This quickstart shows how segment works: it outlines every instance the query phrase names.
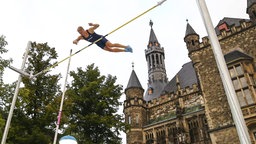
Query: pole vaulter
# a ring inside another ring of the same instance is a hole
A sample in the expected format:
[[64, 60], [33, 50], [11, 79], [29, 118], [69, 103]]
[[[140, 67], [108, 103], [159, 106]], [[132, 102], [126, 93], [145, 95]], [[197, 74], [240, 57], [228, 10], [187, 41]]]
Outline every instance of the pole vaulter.
[[83, 48], [81, 49], [69, 56], [60, 61], [49, 67], [34, 75], [31, 75], [30, 73], [30, 78], [33, 78], [39, 75], [48, 71], [52, 68], [56, 67], [59, 64], [63, 62], [73, 56], [77, 54], [83, 50], [100, 41], [100, 39], [101, 41], [103, 37], [106, 37], [111, 34], [123, 27], [135, 20], [148, 12], [159, 6], [167, 0], [163, 0], [159, 2], [155, 5], [142, 13], [130, 20], [118, 27], [102, 37], [92, 43], [91, 43]]
[[1, 144], [5, 144], [6, 142], [7, 137], [11, 121], [17, 97], [19, 89], [20, 84], [21, 82], [22, 76], [28, 77], [31, 79], [32, 79], [39, 75], [48, 71], [52, 68], [56, 67], [57, 65], [61, 63], [82, 51], [83, 50], [87, 48], [101, 40], [104, 37], [106, 37], [111, 34], [128, 24], [145, 14], [150, 11], [159, 6], [167, 0], [162, 0], [155, 5], [137, 16], [123, 24], [110, 32], [109, 33], [83, 48], [79, 50], [73, 54], [69, 54], [71, 55], [67, 57], [42, 71], [34, 75], [33, 76], [32, 72], [28, 73], [24, 71], [25, 65], [26, 60], [28, 55], [28, 52], [31, 46], [31, 42], [28, 42], [28, 46], [27, 46], [21, 69], [18, 69], [14, 67], [10, 66], [8, 67], [11, 69], [15, 71], [20, 74], [18, 80], [16, 87], [14, 96], [10, 110], [7, 121], [5, 127], [4, 133], [2, 139]]

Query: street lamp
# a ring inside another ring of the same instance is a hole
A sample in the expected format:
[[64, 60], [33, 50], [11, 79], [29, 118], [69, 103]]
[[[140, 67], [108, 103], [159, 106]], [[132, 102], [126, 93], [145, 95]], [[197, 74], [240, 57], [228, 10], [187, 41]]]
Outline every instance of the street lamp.
[[59, 144], [78, 144], [77, 141], [73, 136], [67, 135], [68, 136], [64, 136], [60, 138]]

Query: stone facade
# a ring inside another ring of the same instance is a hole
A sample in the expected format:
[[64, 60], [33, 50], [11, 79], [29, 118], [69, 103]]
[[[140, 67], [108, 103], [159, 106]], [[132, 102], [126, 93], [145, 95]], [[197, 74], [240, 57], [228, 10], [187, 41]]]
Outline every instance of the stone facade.
[[[128, 85], [125, 91], [126, 97], [124, 104], [125, 121], [132, 126], [127, 131], [127, 144], [183, 144], [187, 143], [202, 144], [238, 144], [240, 143], [236, 127], [234, 123], [225, 91], [210, 43], [208, 37], [203, 37], [201, 43], [198, 35], [188, 23], [186, 34], [184, 38], [188, 51], [191, 62], [184, 64], [183, 68], [166, 84], [166, 78], [165, 71], [163, 68], [163, 80], [156, 81], [151, 81], [152, 87], [148, 88], [145, 95], [137, 77], [134, 77], [135, 72], [133, 71]], [[256, 0], [248, 0], [248, 4], [247, 12], [250, 16], [250, 20], [228, 18], [224, 18], [216, 27], [216, 32], [236, 93], [252, 143], [256, 143], [256, 25], [255, 21], [256, 17]], [[151, 57], [154, 57], [159, 52], [155, 51], [153, 46], [150, 53], [146, 53], [146, 59], [150, 64], [150, 74], [149, 81], [154, 73], [154, 67], [151, 67]], [[160, 91], [156, 89], [159, 83], [167, 85]], [[158, 42], [153, 31], [151, 29], [151, 40]], [[165, 52], [161, 49], [161, 56]], [[157, 97], [153, 94], [157, 92]], [[151, 21], [151, 28], [153, 24]]]

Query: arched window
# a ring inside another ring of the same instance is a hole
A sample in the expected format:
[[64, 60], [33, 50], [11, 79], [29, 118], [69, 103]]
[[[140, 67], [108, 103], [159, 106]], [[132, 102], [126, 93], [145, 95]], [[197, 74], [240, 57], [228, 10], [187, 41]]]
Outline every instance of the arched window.
[[157, 53], [156, 58], [156, 62], [158, 66], [159, 64], [159, 57]]
[[152, 55], [152, 59], [153, 69], [155, 66], [155, 59], [154, 55]]
[[128, 124], [131, 124], [132, 122], [131, 116], [129, 114], [128, 119]]
[[139, 123], [139, 116], [140, 115], [136, 114], [136, 125], [140, 124]]
[[151, 87], [149, 88], [148, 89], [148, 95], [154, 94], [153, 93], [153, 88]]

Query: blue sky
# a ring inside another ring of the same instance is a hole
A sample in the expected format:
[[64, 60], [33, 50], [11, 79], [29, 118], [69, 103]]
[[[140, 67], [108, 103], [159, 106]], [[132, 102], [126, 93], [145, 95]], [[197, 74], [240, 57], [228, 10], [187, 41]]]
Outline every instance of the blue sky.
[[[40, 43], [48, 42], [49, 47], [55, 47], [59, 56], [58, 61], [68, 56], [70, 49], [76, 51], [90, 44], [81, 40], [77, 46], [71, 43], [78, 35], [76, 30], [78, 26], [87, 27], [89, 22], [101, 24], [95, 32], [105, 35], [136, 16], [155, 5], [159, 1], [155, 0], [92, 0], [32, 0], [0, 0], [1, 5], [0, 14], [1, 12], [0, 34], [5, 36], [8, 43], [6, 48], [10, 51], [2, 57], [14, 59], [12, 66], [21, 68], [22, 56], [29, 41]], [[110, 74], [117, 77], [117, 83], [122, 85], [126, 88], [132, 68], [132, 61], [135, 65], [134, 69], [144, 89], [146, 89], [148, 77], [144, 50], [147, 48], [150, 30], [149, 21], [152, 20], [154, 24], [153, 27], [158, 40], [165, 49], [165, 61], [166, 69], [169, 80], [179, 71], [184, 63], [189, 62], [188, 53], [183, 39], [185, 35], [187, 20], [201, 38], [207, 35], [197, 4], [197, 0], [167, 0], [166, 2], [115, 32], [107, 37], [110, 41], [132, 46], [135, 53], [112, 53], [101, 50], [95, 44], [72, 57], [70, 70], [75, 70], [79, 67], [85, 67], [93, 62], [100, 70], [103, 75]], [[246, 13], [247, 0], [206, 0], [206, 1], [214, 26], [224, 17], [239, 18], [249, 19]], [[4, 80], [8, 83], [16, 81], [18, 77], [18, 74], [7, 68], [4, 75]], [[65, 78], [67, 60], [51, 71], [53, 73], [61, 73]], [[64, 84], [64, 79], [62, 79], [60, 84]], [[125, 97], [123, 95], [120, 101], [123, 101]]]

